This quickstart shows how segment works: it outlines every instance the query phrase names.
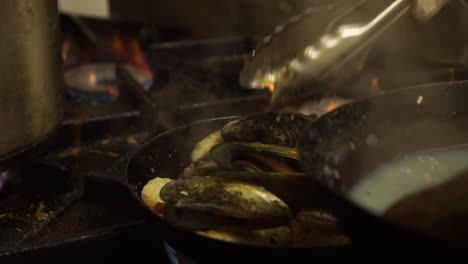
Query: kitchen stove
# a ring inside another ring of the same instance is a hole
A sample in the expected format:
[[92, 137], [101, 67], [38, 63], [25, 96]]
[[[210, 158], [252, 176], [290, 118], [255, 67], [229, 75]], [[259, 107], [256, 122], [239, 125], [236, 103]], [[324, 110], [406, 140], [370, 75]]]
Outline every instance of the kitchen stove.
[[[65, 118], [56, 134], [32, 156], [18, 161], [0, 176], [0, 255], [15, 263], [34, 261], [47, 261], [53, 258], [62, 258], [69, 263], [87, 261], [102, 257], [108, 260], [133, 261], [150, 260], [154, 263], [167, 263], [164, 247], [157, 234], [145, 219], [146, 215], [127, 190], [124, 178], [124, 162], [127, 156], [151, 136], [184, 123], [214, 117], [249, 114], [268, 110], [269, 91], [245, 90], [238, 87], [238, 76], [244, 56], [252, 49], [251, 40], [237, 36], [198, 40], [184, 40], [159, 37], [156, 41], [145, 43], [148, 39], [138, 27], [104, 22], [71, 19], [62, 16], [65, 35], [64, 50], [78, 50], [76, 44], [66, 44], [71, 34], [77, 43], [86, 46], [86, 53], [67, 53], [68, 60], [64, 54], [66, 75], [70, 69], [105, 62], [113, 65], [111, 80], [112, 89], [84, 90], [69, 84], [65, 108]], [[390, 75], [373, 71], [366, 71], [343, 91], [335, 91], [330, 102], [335, 102], [334, 97], [356, 98], [398, 87], [436, 81], [468, 79], [467, 69], [435, 68], [428, 66], [417, 73], [403, 74], [395, 72]], [[132, 56], [144, 56], [144, 61], [130, 57], [123, 60], [111, 52], [106, 54], [104, 47], [115, 47], [115, 32], [123, 32], [123, 27], [134, 40], [139, 40], [143, 53]], [[88, 72], [81, 75], [88, 84], [98, 84], [97, 73], [88, 67]], [[94, 36], [104, 36], [100, 32], [101, 27], [111, 32], [108, 42], [105, 38], [95, 40]], [[140, 78], [125, 65], [134, 65], [146, 78]], [[324, 111], [331, 106], [326, 103]]]

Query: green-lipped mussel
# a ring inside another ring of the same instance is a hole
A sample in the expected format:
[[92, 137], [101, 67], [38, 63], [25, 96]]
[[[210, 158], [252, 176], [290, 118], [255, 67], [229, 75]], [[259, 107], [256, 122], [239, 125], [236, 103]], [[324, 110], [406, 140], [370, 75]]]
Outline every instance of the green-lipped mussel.
[[228, 142], [257, 142], [267, 144], [277, 145], [289, 147], [295, 147], [301, 133], [307, 124], [316, 118], [296, 113], [268, 112], [249, 116], [239, 120], [233, 121], [229, 123], [221, 129], [221, 135], [224, 140]]
[[235, 226], [249, 228], [269, 228], [281, 226], [287, 224], [291, 218], [291, 213], [287, 205], [276, 196], [262, 187], [239, 181], [235, 181], [206, 176], [207, 177], [195, 177], [188, 179], [182, 179], [171, 182], [167, 184], [161, 189], [160, 194], [163, 201], [167, 204], [165, 214], [166, 219], [176, 225], [187, 228], [194, 229], [203, 229]]

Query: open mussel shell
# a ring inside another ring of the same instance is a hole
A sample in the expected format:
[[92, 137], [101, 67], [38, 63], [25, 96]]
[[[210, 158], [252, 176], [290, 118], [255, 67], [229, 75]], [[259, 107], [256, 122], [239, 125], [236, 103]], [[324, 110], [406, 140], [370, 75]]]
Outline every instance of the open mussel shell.
[[309, 206], [322, 206], [320, 198], [321, 194], [316, 186], [309, 177], [307, 177], [302, 173], [295, 173], [287, 174], [250, 171], [218, 171], [210, 174], [210, 176], [229, 180], [240, 181], [264, 187], [266, 189], [278, 197], [288, 205], [293, 212]]
[[230, 122], [221, 129], [221, 135], [225, 142], [258, 142], [266, 144], [277, 145], [291, 147], [295, 147], [302, 132], [308, 123], [315, 120], [315, 117], [312, 117], [297, 113], [277, 112], [269, 112], [248, 116], [244, 118]]
[[244, 160], [238, 160], [233, 163], [233, 166], [237, 167], [235, 168], [239, 168], [243, 171], [252, 172], [263, 172], [263, 170], [258, 166], [252, 162]]
[[258, 154], [295, 160], [299, 160], [299, 156], [296, 148], [273, 145], [258, 143], [234, 142], [229, 142], [227, 143], [219, 144], [211, 149], [210, 154], [211, 159], [216, 163], [222, 168], [228, 170], [239, 170], [240, 168], [235, 166], [234, 161], [249, 156], [252, 158], [252, 154], [258, 153]]
[[312, 224], [310, 225], [316, 226], [319, 224], [324, 227], [328, 226], [329, 227], [333, 227], [333, 229], [339, 227], [337, 217], [330, 211], [326, 209], [318, 208], [310, 208], [308, 209], [304, 209], [299, 212], [296, 216], [296, 220], [307, 225], [308, 224]]
[[238, 181], [232, 181], [208, 176], [206, 177], [195, 177], [188, 179], [180, 179], [169, 183], [161, 189], [160, 196], [167, 204], [164, 216], [167, 221], [177, 226], [190, 229], [209, 229], [225, 227], [234, 227], [251, 229], [270, 228], [281, 226], [287, 224], [291, 218], [291, 213], [288, 206], [276, 196], [262, 187]]
[[236, 229], [222, 230], [214, 230], [198, 231], [197, 233], [204, 236], [214, 239], [221, 240], [227, 242], [259, 246], [280, 247], [285, 247], [291, 245], [292, 241], [292, 229], [288, 226], [276, 227], [278, 228], [255, 230]]

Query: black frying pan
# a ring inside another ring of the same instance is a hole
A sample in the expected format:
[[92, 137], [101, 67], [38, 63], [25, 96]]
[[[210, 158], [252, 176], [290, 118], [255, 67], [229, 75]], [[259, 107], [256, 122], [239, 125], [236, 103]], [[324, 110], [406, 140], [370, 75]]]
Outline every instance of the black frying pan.
[[[229, 243], [207, 238], [176, 228], [162, 220], [155, 214], [147, 210], [149, 218], [159, 235], [170, 245], [178, 251], [203, 263], [209, 262], [218, 263], [249, 263], [253, 262], [264, 263], [276, 263], [280, 260], [285, 263], [291, 263], [305, 257], [319, 261], [327, 261], [350, 258], [350, 247], [335, 247], [306, 249], [290, 248], [275, 248], [251, 246]], [[129, 188], [136, 199], [146, 208], [140, 197], [141, 190], [148, 181], [156, 176], [160, 177], [175, 178], [189, 164], [191, 151], [196, 143], [213, 132], [219, 129], [235, 117], [226, 117], [197, 122], [170, 130], [150, 140], [130, 158], [126, 171]], [[147, 234], [151, 235], [150, 229]]]
[[307, 128], [300, 142], [299, 150], [304, 170], [330, 195], [337, 213], [355, 242], [368, 246], [372, 245], [374, 249], [382, 249], [388, 254], [397, 252], [406, 254], [419, 253], [425, 256], [442, 253], [460, 253], [464, 250], [454, 245], [432, 239], [425, 235], [395, 224], [373, 215], [356, 205], [346, 198], [346, 194], [352, 186], [361, 180], [373, 169], [400, 154], [425, 149], [436, 148], [468, 143], [468, 81], [430, 84], [397, 90], [351, 103], [321, 117]]

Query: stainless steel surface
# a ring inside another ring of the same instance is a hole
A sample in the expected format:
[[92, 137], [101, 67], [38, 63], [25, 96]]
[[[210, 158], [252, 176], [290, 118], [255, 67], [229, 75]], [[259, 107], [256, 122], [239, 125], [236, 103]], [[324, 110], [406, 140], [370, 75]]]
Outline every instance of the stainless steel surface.
[[[277, 34], [265, 38], [264, 44], [257, 49], [252, 57], [246, 63], [240, 77], [241, 85], [254, 88], [274, 87], [275, 91], [272, 97], [272, 105], [276, 106], [291, 101], [293, 97], [301, 94], [306, 83], [308, 92], [319, 92], [331, 86], [336, 85], [361, 69], [369, 47], [376, 41], [381, 34], [407, 14], [411, 4], [411, 0], [384, 0], [380, 1], [364, 0], [341, 6], [330, 11], [330, 17], [325, 24], [320, 21], [325, 19], [311, 12], [297, 19], [298, 22], [283, 30], [277, 29]], [[318, 26], [322, 28], [322, 32], [314, 30]]]
[[63, 79], [59, 32], [59, 20], [57, 2], [53, 0], [1, 0], [0, 5], [0, 34], [3, 40], [0, 45], [0, 161], [5, 159], [17, 152], [40, 142], [55, 129], [62, 117], [62, 101]]

